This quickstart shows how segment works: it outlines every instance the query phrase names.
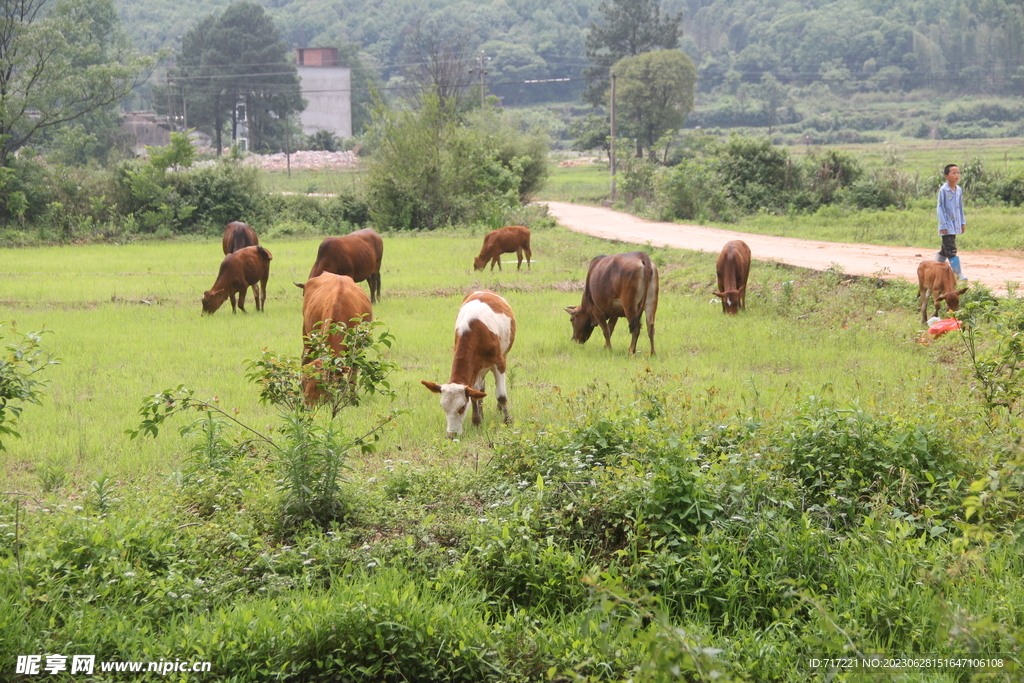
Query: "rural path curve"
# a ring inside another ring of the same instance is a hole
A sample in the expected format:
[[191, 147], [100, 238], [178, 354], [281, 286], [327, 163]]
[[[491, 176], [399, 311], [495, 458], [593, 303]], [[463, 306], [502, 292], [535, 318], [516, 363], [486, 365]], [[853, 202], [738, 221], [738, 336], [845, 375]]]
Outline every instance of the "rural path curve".
[[[625, 213], [601, 207], [548, 201], [549, 214], [570, 230], [605, 239], [716, 253], [730, 240], [741, 239], [749, 245], [754, 259], [774, 261], [820, 271], [838, 263], [846, 274], [890, 278], [900, 278], [917, 283], [916, 268], [922, 260], [933, 259], [939, 241], [936, 235], [936, 249], [829, 242], [754, 234], [701, 226], [650, 221]], [[1002, 252], [965, 252], [961, 250], [964, 272], [971, 282], [981, 282], [998, 295], [1007, 295], [1006, 281], [1024, 283], [1024, 259]]]

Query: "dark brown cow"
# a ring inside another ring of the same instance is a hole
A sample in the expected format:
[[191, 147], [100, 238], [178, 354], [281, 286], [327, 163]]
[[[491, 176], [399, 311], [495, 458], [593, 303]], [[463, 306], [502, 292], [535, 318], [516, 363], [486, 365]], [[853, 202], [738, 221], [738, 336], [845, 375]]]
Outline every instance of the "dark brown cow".
[[266, 296], [266, 286], [269, 275], [269, 268], [272, 255], [263, 246], [249, 246], [225, 256], [221, 264], [218, 276], [211, 290], [205, 292], [202, 298], [203, 313], [214, 313], [230, 297], [233, 313], [236, 312], [236, 294], [238, 294], [237, 308], [245, 312], [244, 305], [247, 290], [251, 285], [258, 312], [263, 310]]
[[659, 281], [657, 269], [645, 252], [630, 252], [608, 256], [598, 256], [591, 261], [580, 306], [570, 306], [565, 309], [571, 316], [573, 331], [573, 340], [581, 344], [588, 340], [594, 328], [600, 324], [605, 337], [605, 348], [611, 348], [610, 339], [618, 318], [623, 316], [627, 319], [632, 337], [629, 353], [634, 355], [641, 327], [641, 315], [646, 314], [646, 321], [650, 343], [650, 353], [654, 356], [655, 315], [657, 310]]
[[340, 237], [329, 237], [324, 239], [320, 245], [315, 263], [309, 274], [309, 278], [314, 278], [325, 272], [350, 276], [355, 282], [368, 281], [371, 302], [375, 304], [381, 292], [381, 268], [383, 252], [383, 241], [379, 234], [371, 228], [365, 228]]
[[506, 424], [512, 421], [507, 407], [506, 356], [515, 339], [516, 325], [514, 315], [507, 301], [499, 295], [488, 290], [472, 292], [464, 299], [457, 316], [455, 326], [455, 350], [449, 383], [441, 385], [427, 381], [421, 381], [430, 391], [441, 394], [441, 405], [446, 415], [448, 438], [454, 438], [462, 433], [467, 406], [471, 401], [473, 414], [472, 419], [474, 426], [482, 422], [482, 400], [485, 396], [485, 377], [488, 372], [493, 373], [495, 380], [495, 393]]
[[[369, 321], [373, 320], [372, 305], [364, 291], [349, 276], [323, 273], [302, 284], [295, 283], [304, 290], [303, 301], [303, 365], [311, 363], [322, 368], [321, 360], [310, 358], [309, 334], [317, 329], [326, 329], [332, 322], [341, 323], [350, 328], [359, 324], [354, 318]], [[310, 405], [317, 402], [324, 396], [314, 375], [303, 381], [303, 390], [306, 402]], [[335, 356], [342, 356], [347, 350], [343, 343], [343, 335], [333, 334], [328, 337], [328, 343]], [[350, 377], [355, 371], [350, 369]]]
[[926, 314], [929, 296], [934, 297], [934, 315], [938, 316], [941, 301], [945, 301], [949, 312], [956, 312], [959, 307], [959, 296], [965, 293], [968, 288], [956, 289], [957, 279], [955, 274], [948, 262], [922, 261], [918, 267], [920, 309], [923, 323], [927, 322]]
[[492, 273], [495, 263], [502, 270], [500, 258], [502, 254], [515, 252], [517, 256], [517, 271], [521, 268], [524, 252], [529, 269], [532, 256], [530, 245], [530, 231], [524, 226], [508, 226], [490, 232], [485, 236], [480, 254], [474, 260], [474, 270], [484, 270], [489, 260]]
[[230, 223], [226, 226], [222, 241], [223, 251], [225, 255], [229, 254], [249, 246], [255, 246], [259, 244], [258, 238], [254, 230], [248, 225], [242, 222], [236, 221]]
[[740, 308], [745, 310], [745, 295], [751, 260], [751, 253], [748, 245], [740, 240], [734, 240], [725, 244], [717, 260], [716, 267], [718, 286], [718, 291], [713, 294], [721, 299], [723, 312], [727, 314], [736, 314]]

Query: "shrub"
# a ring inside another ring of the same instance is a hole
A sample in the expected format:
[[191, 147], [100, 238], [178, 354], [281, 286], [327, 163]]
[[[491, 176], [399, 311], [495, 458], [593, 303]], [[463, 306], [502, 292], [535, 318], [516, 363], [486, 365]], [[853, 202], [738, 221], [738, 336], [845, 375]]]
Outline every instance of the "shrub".
[[904, 514], [919, 515], [929, 506], [949, 519], [955, 510], [960, 482], [970, 468], [959, 460], [951, 446], [937, 427], [905, 422], [902, 418], [876, 417], [858, 409], [838, 409], [813, 398], [802, 413], [786, 427], [775, 447], [782, 459], [785, 473], [801, 482], [808, 492], [808, 503], [815, 509], [822, 511], [841, 526], [851, 526], [858, 516], [877, 506], [890, 506]]
[[389, 110], [379, 103], [374, 114], [375, 122], [371, 134], [371, 143], [375, 151], [367, 178], [368, 191], [374, 222], [385, 228], [403, 230], [428, 230], [460, 222], [486, 221], [519, 204], [522, 198], [537, 188], [545, 172], [546, 144], [536, 136], [523, 136], [495, 118], [497, 114], [486, 110], [477, 120], [465, 121], [434, 94], [423, 95], [418, 112]]
[[727, 191], [734, 201], [745, 210], [754, 211], [761, 208], [780, 209], [787, 205], [786, 196], [791, 191], [801, 186], [801, 170], [799, 166], [793, 166], [788, 154], [784, 149], [774, 146], [768, 138], [756, 139], [734, 135], [712, 152], [718, 157], [717, 169], [725, 181]]
[[[30, 332], [19, 336], [21, 340], [8, 342], [0, 351], [0, 451], [5, 450], [2, 437], [6, 435], [15, 437], [19, 436], [14, 427], [21, 415], [26, 403], [41, 404], [43, 387], [50, 380], [38, 379], [37, 375], [48, 367], [59, 363], [40, 345], [44, 330], [39, 332]], [[0, 320], [0, 342], [4, 339], [3, 328], [6, 323]]]
[[671, 220], [720, 221], [734, 220], [734, 205], [725, 187], [724, 179], [714, 159], [699, 158], [690, 160], [682, 160], [675, 168], [661, 170], [655, 177], [656, 195], [661, 205], [661, 218]]

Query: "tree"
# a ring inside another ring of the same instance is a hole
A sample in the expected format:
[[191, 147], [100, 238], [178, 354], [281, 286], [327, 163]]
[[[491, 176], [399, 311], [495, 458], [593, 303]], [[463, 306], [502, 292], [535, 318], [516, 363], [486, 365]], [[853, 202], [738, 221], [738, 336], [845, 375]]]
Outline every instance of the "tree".
[[183, 37], [177, 68], [170, 77], [182, 87], [188, 106], [189, 124], [213, 134], [219, 155], [223, 149], [222, 136], [226, 122], [232, 122], [232, 139], [237, 139], [239, 124], [247, 123], [250, 148], [260, 150], [278, 150], [283, 148], [288, 130], [288, 118], [304, 108], [296, 66], [288, 58], [289, 49], [281, 39], [280, 33], [261, 5], [249, 2], [239, 2], [230, 6], [220, 15], [211, 15], [201, 21]]
[[594, 66], [585, 71], [588, 86], [582, 99], [596, 107], [606, 104], [609, 79], [608, 69], [624, 57], [636, 56], [656, 49], [673, 50], [678, 47], [682, 12], [662, 18], [658, 0], [611, 0], [611, 5], [605, 0], [598, 9], [604, 16], [604, 21], [600, 26], [592, 21], [586, 41], [586, 53], [589, 60]]
[[637, 156], [642, 158], [644, 149], [651, 151], [658, 140], [666, 131], [678, 129], [684, 124], [686, 115], [693, 109], [696, 71], [692, 61], [686, 54], [678, 50], [659, 50], [621, 59], [613, 68], [617, 78], [617, 110], [624, 134], [636, 140]]
[[154, 58], [140, 56], [131, 50], [111, 0], [58, 0], [55, 5], [45, 0], [1, 0], [0, 5], [0, 167], [7, 167], [9, 155], [43, 132], [75, 120], [124, 99], [137, 84], [140, 74], [153, 65]]
[[407, 78], [411, 86], [405, 97], [414, 104], [427, 92], [436, 93], [443, 107], [452, 103], [457, 110], [471, 106], [466, 97], [472, 84], [471, 66], [474, 62], [467, 35], [463, 33], [445, 35], [439, 26], [429, 24], [423, 29], [418, 21], [406, 47], [410, 64], [407, 68]]

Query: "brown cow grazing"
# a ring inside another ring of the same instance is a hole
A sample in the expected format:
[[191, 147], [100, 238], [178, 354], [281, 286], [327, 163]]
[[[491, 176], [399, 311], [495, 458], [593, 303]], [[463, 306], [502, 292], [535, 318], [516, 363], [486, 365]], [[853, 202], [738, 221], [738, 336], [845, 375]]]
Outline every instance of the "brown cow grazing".
[[479, 426], [482, 419], [482, 400], [485, 396], [485, 377], [488, 372], [493, 373], [495, 380], [495, 393], [506, 424], [512, 421], [507, 407], [506, 356], [515, 339], [516, 324], [513, 312], [506, 300], [494, 292], [484, 290], [471, 293], [464, 299], [455, 321], [455, 350], [449, 383], [441, 385], [426, 381], [421, 382], [431, 391], [441, 394], [441, 405], [447, 417], [447, 434], [450, 439], [462, 434], [467, 404], [472, 402], [472, 423]]
[[956, 286], [957, 282], [956, 276], [948, 262], [922, 261], [919, 265], [917, 270], [919, 281], [919, 292], [922, 323], [927, 323], [926, 313], [929, 295], [934, 298], [934, 315], [938, 316], [941, 301], [945, 301], [948, 309], [951, 313], [957, 311], [959, 307], [959, 296], [967, 292], [967, 287], [957, 290]]
[[645, 252], [630, 252], [608, 256], [598, 256], [591, 261], [580, 306], [570, 306], [565, 309], [571, 316], [573, 331], [573, 340], [581, 344], [588, 340], [595, 326], [600, 325], [605, 337], [605, 348], [611, 348], [610, 339], [618, 318], [626, 317], [632, 337], [629, 353], [634, 355], [641, 327], [641, 315], [646, 313], [646, 321], [650, 343], [650, 354], [655, 355], [654, 336], [659, 284], [657, 269]]
[[502, 254], [515, 252], [517, 256], [517, 270], [521, 269], [524, 251], [529, 270], [532, 256], [530, 245], [530, 232], [528, 228], [521, 226], [508, 226], [490, 232], [485, 236], [480, 254], [474, 260], [474, 270], [484, 270], [489, 260], [492, 273], [495, 263], [502, 270], [500, 258]]
[[211, 290], [205, 292], [202, 298], [203, 313], [213, 314], [230, 297], [233, 313], [236, 312], [236, 294], [238, 294], [237, 308], [245, 312], [244, 305], [247, 290], [251, 285], [258, 312], [263, 310], [266, 296], [266, 286], [269, 275], [269, 268], [272, 255], [263, 246], [249, 246], [225, 256], [221, 264], [218, 276]]
[[383, 241], [379, 234], [371, 228], [364, 228], [344, 236], [325, 238], [320, 245], [315, 263], [309, 274], [309, 278], [314, 278], [325, 272], [350, 276], [355, 282], [368, 281], [371, 302], [376, 303], [381, 291], [381, 277], [380, 273], [383, 253]]
[[751, 260], [751, 253], [747, 244], [740, 240], [734, 240], [725, 244], [721, 251], [716, 263], [718, 291], [713, 294], [721, 299], [723, 312], [727, 314], [736, 314], [740, 308], [745, 310], [745, 295]]
[[229, 254], [249, 246], [255, 246], [259, 244], [258, 238], [254, 230], [248, 225], [242, 222], [236, 221], [227, 224], [222, 240], [223, 251], [225, 255]]
[[[331, 273], [323, 273], [302, 284], [296, 283], [303, 291], [303, 365], [312, 363], [316, 368], [322, 368], [322, 361], [311, 358], [310, 333], [318, 329], [325, 329], [333, 323], [341, 323], [350, 329], [360, 323], [357, 319], [370, 322], [373, 318], [371, 303], [364, 291], [350, 277]], [[324, 397], [314, 372], [303, 381], [303, 391], [306, 403], [312, 405]], [[328, 343], [333, 353], [340, 357], [347, 351], [341, 334], [331, 334], [328, 338]], [[349, 371], [350, 379], [354, 374], [354, 368]]]

